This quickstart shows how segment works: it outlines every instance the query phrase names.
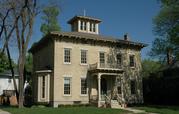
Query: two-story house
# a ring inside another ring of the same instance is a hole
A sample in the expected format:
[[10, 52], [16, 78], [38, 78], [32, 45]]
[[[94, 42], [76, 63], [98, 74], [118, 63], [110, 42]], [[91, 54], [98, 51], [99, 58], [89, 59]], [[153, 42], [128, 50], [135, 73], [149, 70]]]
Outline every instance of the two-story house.
[[99, 25], [101, 20], [85, 16], [76, 16], [71, 19], [67, 23], [71, 25], [71, 32], [61, 32], [55, 31], [50, 33], [44, 37], [38, 42], [33, 45], [30, 51], [33, 55], [33, 91], [34, 101], [38, 103], [48, 103], [54, 107], [58, 107], [58, 105], [67, 104], [81, 104], [94, 103], [99, 107], [104, 106], [107, 102], [110, 104], [117, 101], [118, 104], [141, 103], [143, 102], [142, 86], [141, 67], [141, 49], [147, 45], [137, 42], [130, 41], [126, 34], [123, 39], [109, 37], [100, 35], [99, 32]]

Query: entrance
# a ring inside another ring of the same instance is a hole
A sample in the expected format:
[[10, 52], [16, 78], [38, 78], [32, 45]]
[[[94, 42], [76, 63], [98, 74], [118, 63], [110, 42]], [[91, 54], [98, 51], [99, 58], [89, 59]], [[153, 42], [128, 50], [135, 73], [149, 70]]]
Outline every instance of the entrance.
[[101, 78], [101, 95], [107, 95], [107, 82], [105, 78]]

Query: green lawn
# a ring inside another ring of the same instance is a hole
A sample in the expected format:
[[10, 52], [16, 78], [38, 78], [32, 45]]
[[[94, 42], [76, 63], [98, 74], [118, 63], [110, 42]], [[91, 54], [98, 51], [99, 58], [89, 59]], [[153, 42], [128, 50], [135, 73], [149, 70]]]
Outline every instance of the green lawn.
[[8, 107], [10, 108], [0, 108], [6, 111], [11, 112], [13, 114], [126, 114], [127, 112], [127, 111], [116, 109], [105, 108], [89, 107], [68, 107], [52, 108], [44, 107], [46, 108], [26, 108], [20, 109], [16, 108], [12, 108]]
[[179, 106], [165, 106], [151, 105], [146, 105], [148, 106], [143, 106], [135, 107], [133, 108], [144, 110], [147, 112], [153, 112], [161, 114], [179, 114]]

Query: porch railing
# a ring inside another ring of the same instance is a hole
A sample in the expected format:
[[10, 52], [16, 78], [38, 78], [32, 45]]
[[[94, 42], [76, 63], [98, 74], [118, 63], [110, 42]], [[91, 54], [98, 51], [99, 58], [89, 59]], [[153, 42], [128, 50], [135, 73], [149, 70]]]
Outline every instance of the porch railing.
[[89, 69], [91, 70], [98, 69], [121, 69], [122, 67], [122, 65], [121, 64], [113, 63], [97, 63], [99, 62], [92, 64], [89, 65]]

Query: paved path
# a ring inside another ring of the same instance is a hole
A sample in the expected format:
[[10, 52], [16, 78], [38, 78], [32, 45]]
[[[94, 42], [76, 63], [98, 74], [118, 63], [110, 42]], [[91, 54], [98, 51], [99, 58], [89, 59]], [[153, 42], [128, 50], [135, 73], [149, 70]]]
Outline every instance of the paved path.
[[0, 114], [11, 114], [11, 113], [4, 111], [0, 109]]
[[144, 111], [146, 110], [142, 110], [131, 108], [123, 108], [123, 110], [125, 110], [129, 111], [133, 113], [137, 113], [136, 114], [138, 113], [149, 114], [160, 114], [158, 113], [153, 113]]

